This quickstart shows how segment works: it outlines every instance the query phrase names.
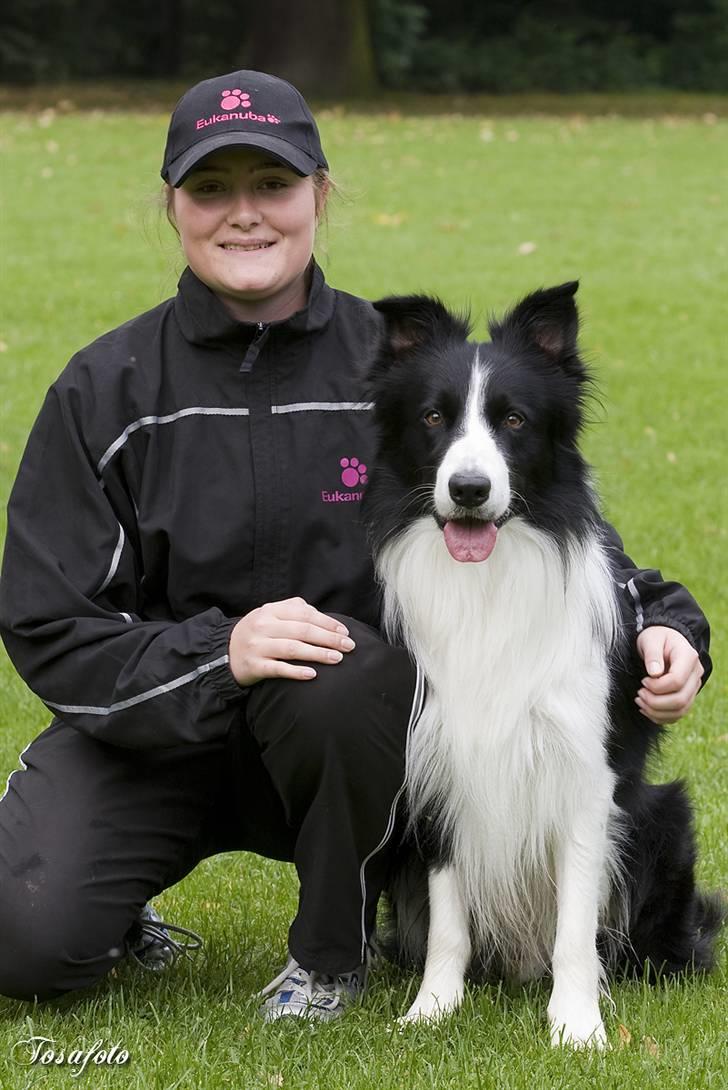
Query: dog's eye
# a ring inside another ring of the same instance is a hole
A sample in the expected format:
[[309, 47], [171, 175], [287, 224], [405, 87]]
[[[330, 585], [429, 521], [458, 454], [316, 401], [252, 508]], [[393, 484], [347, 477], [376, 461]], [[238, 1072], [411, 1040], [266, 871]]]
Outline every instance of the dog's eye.
[[426, 424], [430, 427], [435, 427], [439, 426], [444, 422], [442, 414], [438, 411], [433, 409], [424, 414], [423, 418]]
[[511, 429], [519, 429], [525, 422], [525, 418], [520, 414], [516, 412], [510, 412], [505, 418], [503, 422], [504, 426]]

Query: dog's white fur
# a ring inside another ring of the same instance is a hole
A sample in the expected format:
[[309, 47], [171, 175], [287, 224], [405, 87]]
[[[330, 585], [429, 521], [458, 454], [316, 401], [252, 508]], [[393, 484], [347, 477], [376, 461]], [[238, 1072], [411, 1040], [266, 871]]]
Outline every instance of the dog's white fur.
[[[472, 938], [496, 950], [508, 972], [524, 980], [552, 965], [553, 987], [548, 1009], [552, 1042], [603, 1047], [606, 1038], [599, 1008], [601, 970], [595, 939], [614, 884], [618, 816], [613, 802], [614, 776], [607, 761], [609, 657], [618, 629], [613, 585], [598, 533], [584, 543], [570, 543], [563, 554], [548, 536], [515, 517], [501, 527], [493, 554], [483, 563], [458, 563], [449, 555], [437, 522], [427, 515], [383, 547], [377, 563], [385, 594], [385, 624], [400, 634], [425, 671], [430, 688], [426, 707], [410, 742], [408, 792], [411, 819], [434, 804], [451, 844], [451, 864], [429, 874], [430, 926], [424, 979], [406, 1020], [437, 1017], [460, 1005]], [[486, 518], [500, 518], [510, 503], [508, 466], [479, 408], [488, 374], [475, 358], [463, 428], [441, 463], [435, 487], [435, 506], [442, 519], [452, 517], [454, 506], [446, 487], [451, 474], [466, 471], [486, 475], [494, 484], [483, 510]]]

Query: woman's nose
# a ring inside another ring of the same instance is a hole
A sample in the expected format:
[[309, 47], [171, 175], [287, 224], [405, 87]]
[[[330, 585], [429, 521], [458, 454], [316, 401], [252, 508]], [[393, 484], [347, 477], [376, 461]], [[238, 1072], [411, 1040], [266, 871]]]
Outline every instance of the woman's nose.
[[247, 229], [260, 223], [262, 219], [262, 214], [253, 194], [241, 191], [235, 194], [232, 199], [228, 210], [227, 221], [231, 226], [237, 226]]

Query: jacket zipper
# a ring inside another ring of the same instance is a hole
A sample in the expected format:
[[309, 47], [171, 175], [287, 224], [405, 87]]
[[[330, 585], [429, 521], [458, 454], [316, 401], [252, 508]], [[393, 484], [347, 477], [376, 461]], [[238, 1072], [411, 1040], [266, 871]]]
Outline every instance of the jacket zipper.
[[249, 373], [258, 357], [262, 348], [266, 341], [270, 331], [270, 326], [266, 325], [262, 322], [258, 322], [256, 332], [248, 347], [240, 368], [240, 373]]

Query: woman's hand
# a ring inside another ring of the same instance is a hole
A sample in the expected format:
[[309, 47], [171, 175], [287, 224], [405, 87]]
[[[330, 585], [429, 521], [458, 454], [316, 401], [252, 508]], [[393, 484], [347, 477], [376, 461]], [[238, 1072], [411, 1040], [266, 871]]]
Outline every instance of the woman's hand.
[[232, 631], [229, 644], [230, 668], [238, 684], [244, 688], [264, 679], [276, 677], [297, 680], [309, 680], [316, 677], [316, 671], [313, 667], [294, 665], [289, 660], [299, 660], [329, 664], [338, 663], [355, 645], [348, 634], [348, 629], [338, 621], [320, 612], [302, 598], [298, 597], [263, 605], [241, 618]]
[[704, 670], [697, 653], [683, 635], [670, 627], [652, 626], [643, 630], [637, 638], [637, 648], [646, 665], [648, 676], [643, 679], [636, 701], [642, 713], [653, 722], [662, 725], [675, 722], [689, 711], [699, 689]]

